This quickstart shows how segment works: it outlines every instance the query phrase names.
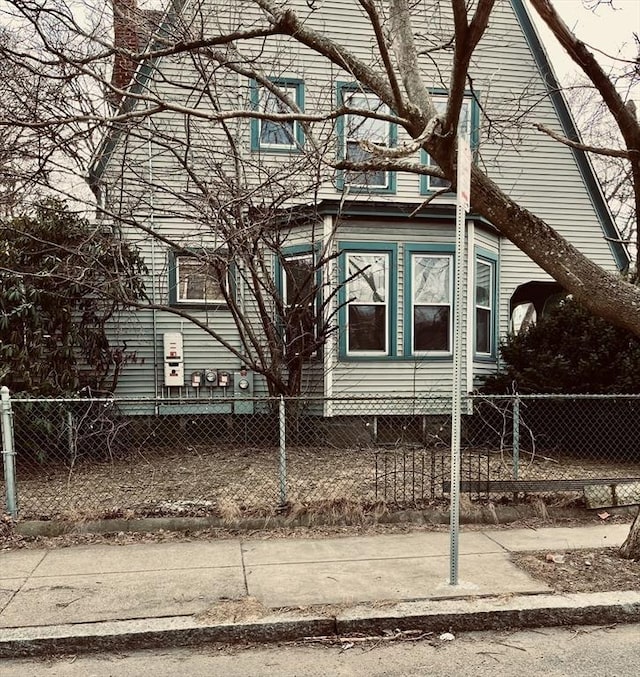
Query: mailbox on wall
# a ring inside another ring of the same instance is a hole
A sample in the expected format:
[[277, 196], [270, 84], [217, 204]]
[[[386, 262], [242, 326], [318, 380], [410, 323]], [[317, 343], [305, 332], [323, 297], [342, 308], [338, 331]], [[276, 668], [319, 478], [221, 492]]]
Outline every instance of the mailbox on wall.
[[163, 355], [164, 359], [164, 386], [176, 386], [180, 387], [184, 386], [184, 366], [183, 343], [183, 338], [181, 332], [171, 332], [163, 334], [163, 339], [164, 351]]

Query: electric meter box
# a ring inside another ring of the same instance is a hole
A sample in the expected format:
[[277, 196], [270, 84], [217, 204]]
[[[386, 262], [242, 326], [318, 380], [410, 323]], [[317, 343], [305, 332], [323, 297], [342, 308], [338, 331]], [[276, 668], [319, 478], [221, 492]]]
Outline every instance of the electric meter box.
[[252, 371], [242, 370], [233, 373], [233, 392], [234, 400], [233, 405], [235, 414], [254, 414], [254, 403], [253, 399], [254, 393], [254, 375]]
[[184, 368], [183, 345], [183, 338], [181, 332], [168, 332], [163, 335], [164, 386], [176, 386], [180, 387], [184, 386]]

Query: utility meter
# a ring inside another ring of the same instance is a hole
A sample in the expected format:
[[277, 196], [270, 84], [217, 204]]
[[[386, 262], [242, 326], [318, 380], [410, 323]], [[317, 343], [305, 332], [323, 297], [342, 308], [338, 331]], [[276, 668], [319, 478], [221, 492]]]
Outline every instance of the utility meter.
[[182, 334], [179, 332], [168, 332], [163, 335], [164, 361], [164, 382], [165, 386], [175, 386], [182, 387], [184, 384], [183, 342]]
[[225, 371], [218, 371], [218, 385], [221, 387], [228, 387], [229, 385], [229, 372]]
[[218, 372], [213, 369], [207, 369], [204, 376], [205, 384], [210, 387], [216, 386], [218, 383]]
[[248, 377], [247, 371], [244, 367], [240, 372], [234, 379], [234, 382], [239, 390], [244, 391], [249, 390], [250, 386], [250, 381]]
[[202, 374], [200, 371], [196, 371], [191, 374], [191, 386], [195, 388], [200, 388], [202, 384]]

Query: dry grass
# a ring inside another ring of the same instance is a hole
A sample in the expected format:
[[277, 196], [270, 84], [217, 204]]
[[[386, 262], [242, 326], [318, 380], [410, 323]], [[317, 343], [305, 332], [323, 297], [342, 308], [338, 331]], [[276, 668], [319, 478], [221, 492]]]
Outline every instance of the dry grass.
[[[249, 446], [222, 445], [216, 446], [194, 445], [177, 449], [173, 447], [132, 448], [127, 456], [115, 457], [109, 461], [77, 462], [71, 472], [63, 463], [42, 465], [20, 463], [17, 470], [20, 516], [26, 519], [64, 519], [76, 521], [96, 518], [173, 515], [197, 516], [217, 515], [230, 525], [249, 515], [267, 516], [277, 514], [281, 505], [278, 449]], [[286, 481], [288, 514], [312, 524], [322, 515], [322, 523], [362, 522], [364, 518], [375, 519], [394, 507], [424, 507], [443, 500], [443, 483], [450, 477], [450, 457], [447, 449], [298, 447], [287, 449]], [[640, 476], [639, 464], [608, 464], [540, 456], [533, 462], [520, 464], [520, 479], [545, 479]], [[475, 450], [462, 454], [462, 479], [510, 479], [513, 471], [506, 454]], [[463, 515], [474, 515], [481, 508], [463, 495], [460, 508]], [[541, 519], [547, 516], [545, 503], [540, 501], [535, 504]]]
[[203, 623], [233, 623], [259, 619], [269, 614], [269, 610], [264, 607], [260, 601], [253, 597], [249, 596], [239, 599], [221, 600], [213, 606], [195, 616], [196, 621]]

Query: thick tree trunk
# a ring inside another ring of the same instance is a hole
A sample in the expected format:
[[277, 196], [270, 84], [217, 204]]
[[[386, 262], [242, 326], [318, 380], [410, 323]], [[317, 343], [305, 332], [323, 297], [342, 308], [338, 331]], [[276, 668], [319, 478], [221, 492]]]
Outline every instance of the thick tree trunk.
[[640, 506], [633, 522], [629, 533], [626, 539], [620, 548], [619, 553], [622, 558], [627, 559], [635, 559], [640, 560]]
[[495, 225], [497, 229], [558, 282], [591, 312], [640, 336], [640, 289], [624, 280], [618, 275], [607, 272], [591, 260], [539, 218], [513, 201], [492, 181], [475, 166], [472, 169], [472, 207]]

